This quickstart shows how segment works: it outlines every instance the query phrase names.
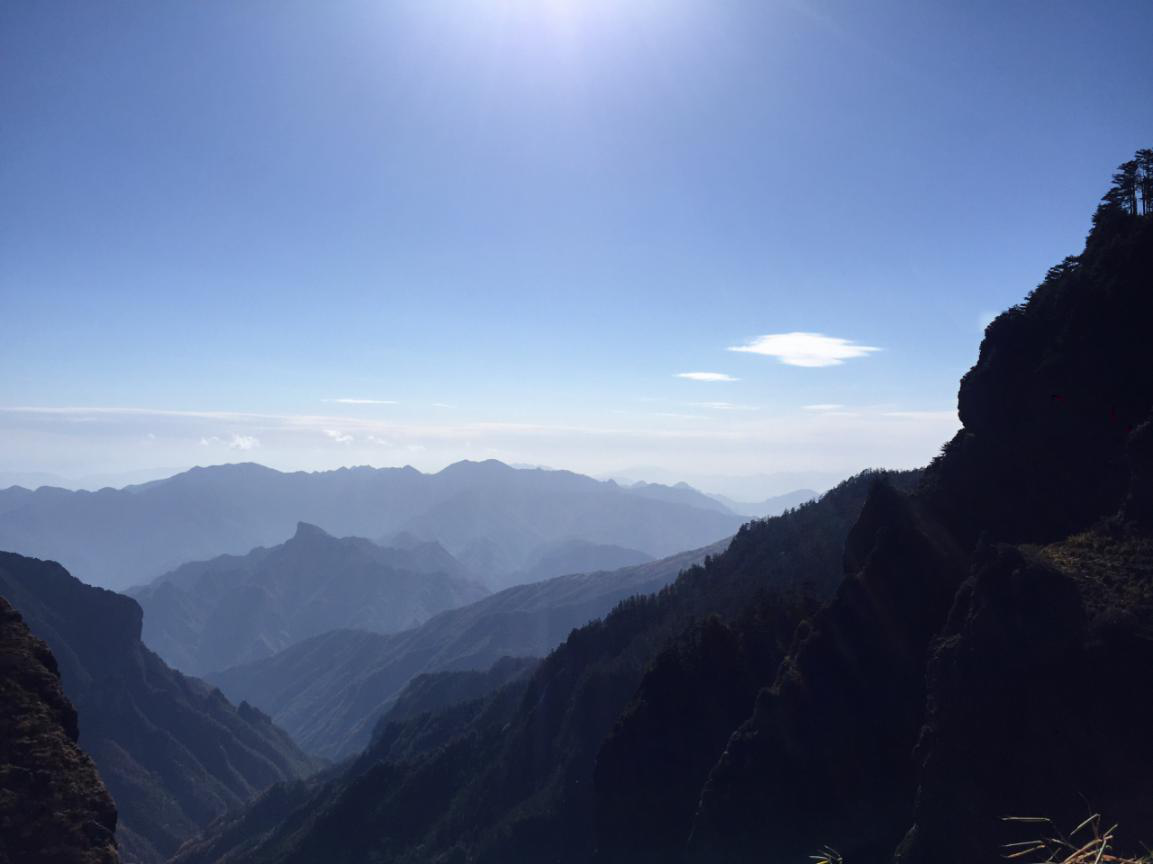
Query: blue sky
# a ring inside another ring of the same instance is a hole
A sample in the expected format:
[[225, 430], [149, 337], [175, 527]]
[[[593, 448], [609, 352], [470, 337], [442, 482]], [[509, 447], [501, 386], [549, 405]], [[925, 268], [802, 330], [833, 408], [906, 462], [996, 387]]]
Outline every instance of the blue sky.
[[[76, 475], [252, 459], [286, 469], [406, 463], [432, 469], [459, 458], [495, 458], [588, 471], [696, 477], [797, 471], [835, 475], [870, 465], [910, 466], [926, 462], [955, 428], [956, 381], [975, 358], [984, 320], [1023, 297], [1053, 263], [1078, 249], [1113, 167], [1153, 139], [1153, 69], [1146, 56], [1153, 6], [1142, 2], [886, 2], [739, 0], [184, 0], [8, 0], [0, 9], [0, 469]], [[776, 354], [727, 350], [786, 333], [824, 334], [842, 343], [794, 337], [759, 343]], [[708, 372], [739, 380], [688, 380], [686, 372]]]

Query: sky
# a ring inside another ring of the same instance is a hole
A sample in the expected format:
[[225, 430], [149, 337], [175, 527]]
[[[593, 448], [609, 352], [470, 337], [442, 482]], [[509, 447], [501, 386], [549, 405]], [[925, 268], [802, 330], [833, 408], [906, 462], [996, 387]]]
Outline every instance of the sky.
[[0, 473], [124, 476], [239, 460], [308, 471], [357, 464], [439, 467], [462, 458], [488, 458], [641, 479], [765, 477], [748, 495], [777, 492], [797, 478], [834, 478], [868, 467], [924, 465], [956, 430], [957, 380], [975, 360], [985, 322], [1026, 295], [1051, 265], [1078, 251], [1114, 166], [1153, 141], [1153, 68], [1146, 55], [1153, 3], [1135, 2], [759, 0], [337, 0], [10, 0], [0, 5]]

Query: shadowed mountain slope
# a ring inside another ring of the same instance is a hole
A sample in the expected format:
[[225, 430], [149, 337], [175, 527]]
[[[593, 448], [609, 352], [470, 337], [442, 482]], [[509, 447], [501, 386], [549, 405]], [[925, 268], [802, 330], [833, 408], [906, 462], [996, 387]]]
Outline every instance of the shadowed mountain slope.
[[[793, 629], [817, 604], [804, 595], [828, 596], [841, 577], [840, 549], [874, 478], [865, 474], [784, 516], [744, 526], [725, 550], [686, 570], [658, 594], [627, 599], [605, 618], [574, 630], [528, 680], [500, 691], [463, 717], [452, 709], [444, 720], [454, 731], [436, 749], [395, 753], [392, 738], [382, 733], [348, 772], [314, 788], [291, 805], [291, 815], [262, 840], [253, 840], [259, 815], [231, 821], [228, 841], [214, 832], [196, 845], [222, 861], [299, 862], [315, 860], [348, 861], [588, 861], [595, 849], [596, 792], [595, 771], [598, 751], [641, 684], [652, 661], [682, 634], [703, 628], [702, 644], [731, 643], [763, 656], [749, 666], [770, 668], [782, 657]], [[738, 690], [731, 698], [734, 716], [747, 716], [756, 687], [721, 668], [715, 690]], [[215, 861], [190, 848], [180, 861]], [[915, 475], [896, 475], [895, 482], [909, 484]]]
[[617, 571], [570, 575], [507, 589], [468, 606], [442, 613], [418, 628], [403, 633], [383, 635], [357, 631], [334, 631], [301, 643], [267, 659], [214, 674], [211, 679], [231, 698], [257, 705], [294, 736], [304, 749], [332, 759], [353, 755], [367, 744], [376, 720], [415, 675], [442, 670], [484, 670], [504, 656], [543, 656], [559, 644], [571, 630], [605, 614], [627, 596], [654, 592], [672, 582], [682, 570], [723, 549], [726, 543]]
[[439, 541], [477, 577], [501, 579], [528, 566], [545, 546], [568, 540], [633, 549], [656, 558], [715, 542], [734, 533], [742, 520], [699, 493], [669, 501], [569, 472], [511, 468], [496, 461], [456, 463], [433, 475], [410, 468], [350, 468], [318, 473], [282, 473], [253, 463], [196, 468], [163, 480], [130, 487], [89, 492], [43, 487], [33, 492], [18, 488], [0, 491], [0, 548], [59, 561], [86, 582], [118, 588], [142, 584], [189, 561], [199, 561], [223, 554], [242, 555], [257, 547], [281, 543], [302, 520], [337, 536], [386, 537], [405, 531], [425, 541]]
[[244, 556], [226, 556], [182, 566], [151, 583], [128, 592], [144, 609], [143, 641], [169, 663], [191, 674], [204, 674], [267, 657], [305, 639], [335, 629], [354, 628], [380, 632], [408, 630], [440, 612], [470, 603], [488, 594], [487, 590], [461, 576], [462, 567], [437, 543], [416, 543], [403, 548], [383, 548], [361, 538], [334, 538], [314, 526], [300, 523], [293, 538], [276, 547], [256, 549]]
[[119, 810], [118, 837], [124, 862], [159, 862], [172, 853], [181, 842], [230, 808], [243, 803], [272, 783], [308, 774], [315, 766], [266, 716], [245, 704], [235, 707], [216, 689], [172, 670], [140, 642], [142, 609], [131, 598], [82, 584], [57, 564], [0, 552], [0, 593], [21, 613], [32, 632], [47, 642], [59, 664], [62, 686], [79, 713], [79, 743], [95, 762]]
[[114, 804], [89, 757], [75, 744], [78, 735], [76, 711], [61, 689], [56, 663], [46, 644], [32, 635], [20, 616], [4, 598], [0, 597], [0, 804], [0, 864], [116, 864], [120, 861], [114, 839], [117, 818]]
[[[858, 862], [889, 860], [897, 847], [901, 862], [968, 862], [995, 858], [1001, 843], [1023, 839], [1002, 816], [1042, 814], [1074, 826], [1093, 808], [1140, 831], [1153, 824], [1153, 750], [1136, 717], [1150, 708], [1149, 524], [1140, 518], [1147, 498], [1148, 424], [1153, 405], [1153, 343], [1143, 336], [1153, 320], [1153, 220], [1106, 206], [1098, 213], [1083, 253], [1055, 267], [1026, 303], [1003, 314], [988, 327], [977, 364], [962, 380], [958, 404], [964, 426], [930, 468], [914, 497], [878, 489], [846, 545], [850, 577], [832, 604], [811, 620], [771, 689], [762, 692], [753, 715], [734, 735], [703, 792], [692, 839], [701, 860], [743, 861], [803, 855], [826, 842]], [[1114, 711], [1088, 695], [1097, 683], [1125, 700], [1128, 708]]]

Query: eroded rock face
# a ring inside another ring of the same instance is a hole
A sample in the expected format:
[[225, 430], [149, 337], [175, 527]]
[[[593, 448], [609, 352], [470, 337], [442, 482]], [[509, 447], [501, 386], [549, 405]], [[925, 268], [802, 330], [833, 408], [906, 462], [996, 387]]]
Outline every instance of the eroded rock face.
[[1153, 745], [1146, 720], [1153, 705], [1153, 643], [1149, 607], [1117, 597], [1101, 598], [1102, 563], [1135, 542], [1145, 548], [1145, 567], [1125, 566], [1125, 577], [1148, 579], [1149, 548], [1139, 539], [1100, 535], [1027, 555], [1010, 546], [984, 549], [977, 553], [973, 576], [962, 586], [943, 633], [929, 654], [926, 724], [917, 751], [922, 765], [916, 821], [897, 858], [909, 864], [957, 864], [979, 860], [1005, 843], [1021, 840], [1020, 828], [1003, 817], [1043, 815], [1070, 828], [1097, 811], [1125, 827], [1134, 843], [1153, 822]]
[[4, 598], [0, 597], [0, 804], [0, 864], [117, 864], [119, 860], [114, 839], [117, 819], [116, 809], [91, 760], [77, 745], [77, 713], [62, 691], [56, 661], [45, 643], [31, 635], [21, 617]]
[[999, 316], [988, 328], [976, 365], [962, 378], [957, 405], [963, 427], [929, 475], [927, 485], [950, 523], [973, 534], [985, 531], [997, 542], [1050, 542], [1088, 528], [1098, 519], [1116, 512], [1128, 488], [1131, 469], [1125, 451], [1129, 433], [1148, 418], [1153, 401], [1153, 344], [1148, 336], [1153, 317], [1153, 219], [1134, 217], [1090, 236], [1083, 254], [1056, 269], [1026, 303]]
[[845, 547], [849, 574], [833, 602], [804, 625], [774, 687], [761, 692], [751, 718], [737, 729], [705, 786], [693, 831], [695, 861], [800, 860], [827, 843], [852, 860], [883, 860], [911, 822], [916, 770], [911, 751], [921, 725], [924, 697], [924, 655], [965, 574], [965, 559], [939, 526], [928, 522], [915, 501], [881, 483], [875, 487]]
[[81, 583], [56, 563], [0, 552], [0, 592], [24, 618], [30, 630], [49, 645], [61, 669], [61, 684], [79, 712], [79, 743], [95, 762], [118, 807], [121, 856], [133, 864], [158, 864], [175, 852], [181, 843], [228, 810], [245, 802], [275, 782], [304, 776], [315, 766], [269, 718], [246, 706], [234, 707], [219, 691], [169, 668], [140, 642], [142, 615], [140, 607], [132, 598]]
[[[1149, 655], [1153, 578], [1144, 562], [1153, 523], [1153, 434], [1142, 425], [1153, 403], [1153, 219], [1132, 217], [1091, 236], [1083, 255], [1056, 269], [1026, 304], [1002, 315], [988, 329], [978, 362], [962, 381], [958, 405], [964, 427], [927, 470], [921, 488], [908, 499], [878, 486], [846, 544], [846, 580], [835, 600], [803, 629], [775, 685], [760, 694], [753, 717], [734, 734], [705, 787], [693, 832], [695, 861], [800, 860], [827, 843], [858, 863], [888, 861], [900, 844], [900, 859], [916, 863], [995, 860], [1006, 837], [1002, 816], [1041, 814], [1076, 825], [1094, 808], [1131, 821], [1136, 832], [1153, 823], [1150, 746], [1133, 724], [1153, 706]], [[1101, 693], [1127, 694], [1130, 709], [1093, 700], [1094, 681], [1111, 682]], [[1049, 544], [1040, 558], [994, 544]]]

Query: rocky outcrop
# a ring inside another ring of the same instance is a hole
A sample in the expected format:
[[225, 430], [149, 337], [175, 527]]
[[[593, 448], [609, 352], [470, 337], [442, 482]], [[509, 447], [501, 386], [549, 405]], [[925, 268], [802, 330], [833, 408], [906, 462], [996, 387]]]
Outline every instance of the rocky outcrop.
[[117, 820], [116, 809], [91, 760], [77, 745], [77, 712], [62, 691], [55, 659], [45, 643], [31, 635], [21, 617], [4, 598], [0, 597], [0, 726], [0, 864], [117, 864], [119, 859], [114, 838]]
[[244, 705], [235, 707], [216, 689], [172, 670], [140, 642], [142, 614], [139, 605], [128, 597], [82, 584], [57, 564], [0, 552], [0, 593], [21, 613], [33, 633], [46, 641], [59, 662], [63, 690], [79, 711], [79, 743], [95, 762], [119, 810], [119, 839], [124, 862], [159, 862], [171, 855], [182, 842], [224, 812], [247, 801], [273, 783], [306, 775], [315, 765], [263, 713]]
[[921, 770], [915, 825], [901, 847], [897, 860], [911, 864], [960, 864], [982, 859], [1003, 844], [1022, 839], [1004, 817], [1045, 815], [1059, 825], [1075, 826], [1091, 812], [1106, 812], [1111, 820], [1137, 833], [1153, 824], [1153, 746], [1146, 721], [1153, 703], [1153, 620], [1150, 607], [1116, 596], [1102, 597], [1101, 556], [1115, 557], [1127, 542], [1147, 547], [1142, 567], [1124, 566], [1126, 577], [1151, 580], [1153, 558], [1146, 542], [1099, 537], [1091, 543], [1097, 562], [1084, 554], [1087, 537], [1030, 555], [1008, 545], [978, 550], [972, 577], [961, 587], [945, 627], [928, 657], [926, 721], [917, 749]]
[[880, 482], [874, 488], [846, 544], [845, 559], [849, 574], [833, 602], [801, 626], [794, 646], [773, 687], [761, 693], [751, 717], [737, 729], [705, 785], [692, 835], [693, 854], [706, 861], [746, 861], [757, 851], [772, 860], [800, 859], [826, 843], [853, 860], [878, 860], [893, 847], [911, 820], [915, 767], [910, 754], [922, 722], [924, 653], [950, 606], [955, 589], [965, 577], [965, 559], [949, 534], [928, 519], [916, 501]]
[[[1149, 568], [1141, 561], [1149, 537], [1149, 430], [1139, 425], [1153, 407], [1153, 343], [1144, 335], [1153, 321], [1153, 219], [1126, 215], [1093, 232], [1083, 254], [1058, 266], [1025, 304], [1005, 312], [988, 328], [977, 363], [960, 384], [959, 409], [964, 427], [927, 470], [921, 487], [908, 499], [878, 486], [846, 544], [846, 580], [833, 603], [804, 627], [775, 685], [761, 693], [753, 717], [734, 734], [704, 789], [692, 840], [697, 859], [707, 862], [799, 858], [827, 844], [858, 863], [899, 859], [919, 863], [994, 860], [1007, 836], [1002, 816], [1040, 814], [1078, 824], [1094, 807], [1140, 827], [1152, 824], [1149, 789], [1153, 758], [1136, 725], [1153, 702], [1147, 663]], [[1130, 710], [1101, 704], [1124, 693]]]

